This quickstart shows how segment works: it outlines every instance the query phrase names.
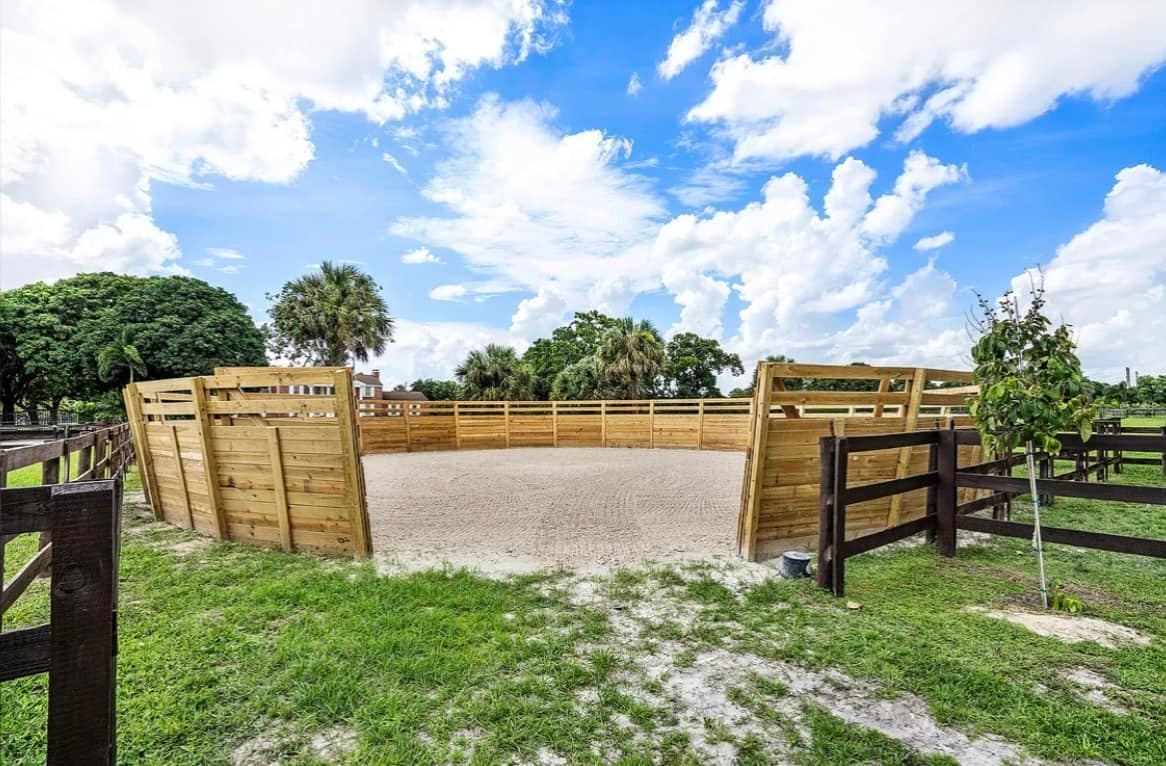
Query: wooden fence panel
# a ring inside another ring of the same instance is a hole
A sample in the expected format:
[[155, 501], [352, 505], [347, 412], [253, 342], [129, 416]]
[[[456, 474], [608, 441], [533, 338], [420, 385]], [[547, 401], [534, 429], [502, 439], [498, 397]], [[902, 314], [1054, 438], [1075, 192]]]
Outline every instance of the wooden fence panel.
[[140, 384], [127, 388], [130, 413], [139, 415], [132, 432], [148, 456], [147, 481], [155, 490], [151, 501], [157, 519], [223, 539], [285, 549], [362, 557], [372, 552], [356, 425], [357, 411], [352, 395], [351, 371], [345, 368], [231, 368], [216, 371], [216, 375]]
[[612, 447], [744, 451], [747, 447], [752, 400], [738, 399], [687, 400], [520, 402], [411, 402], [363, 400], [358, 404], [361, 451], [366, 454], [464, 449], [495, 449], [519, 447]]
[[[761, 363], [753, 403], [757, 421], [751, 433], [746, 472], [756, 486], [743, 493], [737, 542], [740, 555], [753, 560], [763, 553], [801, 545], [813, 547], [820, 529], [820, 440], [827, 436], [857, 437], [968, 424], [967, 416], [953, 413], [973, 391], [965, 389], [925, 389], [931, 381], [970, 383], [970, 373], [907, 367], [871, 367]], [[845, 466], [851, 487], [926, 472], [930, 447], [918, 445], [849, 455]], [[928, 494], [924, 488], [909, 493], [867, 500], [847, 506], [845, 536], [876, 530], [926, 514]], [[787, 379], [878, 380], [877, 390], [867, 392], [787, 390]], [[979, 446], [959, 447], [965, 460], [975, 461]], [[926, 416], [925, 403], [942, 416]]]

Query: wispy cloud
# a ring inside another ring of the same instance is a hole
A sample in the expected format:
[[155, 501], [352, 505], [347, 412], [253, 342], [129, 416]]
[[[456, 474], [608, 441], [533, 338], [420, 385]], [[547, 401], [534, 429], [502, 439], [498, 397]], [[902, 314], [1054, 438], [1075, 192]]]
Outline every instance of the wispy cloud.
[[642, 90], [643, 85], [637, 73], [633, 73], [630, 78], [627, 85], [626, 92], [628, 96], [635, 96]]
[[925, 251], [938, 249], [947, 245], [954, 241], [955, 237], [954, 232], [946, 231], [936, 235], [919, 239], [913, 246], [914, 250]]
[[236, 250], [228, 248], [207, 248], [207, 252], [215, 258], [226, 260], [243, 260], [247, 258]]
[[431, 263], [442, 263], [442, 260], [427, 248], [423, 247], [419, 247], [401, 255], [400, 259], [403, 264], [416, 265]]
[[404, 166], [391, 154], [385, 151], [382, 155], [382, 159], [401, 174], [407, 176], [408, 172]]

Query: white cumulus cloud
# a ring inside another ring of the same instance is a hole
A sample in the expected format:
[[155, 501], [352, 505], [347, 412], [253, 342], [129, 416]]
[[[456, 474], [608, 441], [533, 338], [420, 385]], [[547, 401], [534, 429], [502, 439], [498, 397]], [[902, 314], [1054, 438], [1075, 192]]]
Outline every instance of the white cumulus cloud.
[[[1123, 379], [1125, 366], [1149, 374], [1166, 374], [1166, 360], [1162, 339], [1166, 337], [1166, 172], [1145, 164], [1122, 169], [1105, 200], [1101, 218], [1058, 248], [1054, 258], [1043, 267], [1049, 315], [1073, 325], [1083, 366], [1090, 375], [1113, 382]], [[1022, 298], [1027, 294], [1032, 275], [1025, 273], [1012, 279], [1012, 289]]]
[[933, 236], [921, 238], [913, 245], [913, 249], [921, 251], [927, 251], [941, 248], [949, 244], [955, 240], [954, 232], [946, 231]]
[[735, 0], [722, 10], [718, 0], [706, 0], [695, 11], [690, 25], [675, 36], [671, 42], [665, 59], [658, 64], [657, 70], [660, 77], [670, 79], [676, 76], [690, 64], [710, 49], [713, 44], [723, 36], [728, 29], [736, 23], [743, 6], [741, 0]]
[[1088, 0], [953, 0], [892, 0], [876, 3], [846, 3], [833, 0], [768, 0], [762, 20], [775, 45], [758, 52], [746, 52], [720, 60], [712, 67], [713, 90], [688, 114], [688, 120], [715, 124], [733, 141], [735, 159], [783, 159], [803, 155], [838, 157], [875, 139], [882, 119], [898, 119], [897, 138], [909, 141], [938, 118], [964, 133], [1018, 125], [1045, 113], [1067, 95], [1107, 102], [1133, 93], [1143, 75], [1166, 60], [1166, 4], [1156, 0], [1099, 3]]
[[401, 255], [400, 259], [403, 264], [412, 265], [416, 265], [434, 263], [432, 264], [442, 263], [442, 260], [427, 248], [420, 247], [409, 251]]
[[[149, 188], [154, 181], [206, 186], [216, 177], [284, 184], [296, 177], [313, 157], [310, 110], [350, 110], [378, 123], [448, 104], [458, 83], [474, 68], [503, 66], [546, 48], [554, 29], [565, 20], [560, 6], [546, 7], [541, 0], [347, 2], [298, 6], [294, 13], [270, 4], [213, 0], [196, 4], [115, 2], [55, 3], [13, 0], [0, 17], [0, 186], [14, 217], [0, 261], [6, 285], [63, 276], [91, 266], [88, 259], [98, 250], [109, 259], [103, 266], [141, 273], [173, 270], [181, 254], [175, 241], [153, 225]], [[45, 225], [26, 226], [35, 217]]]

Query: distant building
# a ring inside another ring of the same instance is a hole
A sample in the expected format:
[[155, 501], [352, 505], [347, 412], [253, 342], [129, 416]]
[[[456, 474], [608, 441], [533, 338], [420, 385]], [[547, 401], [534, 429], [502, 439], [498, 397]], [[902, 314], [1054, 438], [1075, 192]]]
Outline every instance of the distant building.
[[391, 405], [384, 414], [393, 415], [398, 415], [407, 409], [411, 415], [420, 412], [423, 407], [421, 403], [429, 401], [426, 395], [419, 391], [394, 391], [384, 391], [381, 396], [382, 400], [397, 403], [395, 406]]

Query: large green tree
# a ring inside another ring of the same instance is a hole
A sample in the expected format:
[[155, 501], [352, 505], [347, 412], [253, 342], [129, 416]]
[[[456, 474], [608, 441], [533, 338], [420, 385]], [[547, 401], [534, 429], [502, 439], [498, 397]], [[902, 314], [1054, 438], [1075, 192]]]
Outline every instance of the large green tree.
[[665, 348], [666, 362], [663, 371], [663, 388], [669, 395], [679, 398], [713, 398], [722, 396], [716, 382], [717, 375], [727, 371], [735, 375], [743, 374], [743, 367], [739, 355], [725, 351], [717, 340], [703, 337], [693, 333], [679, 333], [669, 340]]
[[455, 381], [441, 380], [424, 378], [415, 380], [410, 386], [410, 390], [424, 393], [427, 398], [432, 401], [443, 401], [456, 400], [462, 398], [462, 386]]
[[371, 276], [348, 264], [337, 265], [325, 260], [318, 272], [287, 282], [277, 294], [267, 296], [274, 302], [270, 312], [272, 321], [266, 328], [273, 352], [294, 361], [327, 366], [346, 366], [352, 361], [367, 361], [370, 354], [381, 354], [392, 339], [394, 323], [379, 287]]
[[530, 366], [522, 360], [512, 347], [493, 344], [489, 344], [483, 349], [471, 351], [466, 358], [455, 370], [455, 376], [461, 385], [465, 399], [494, 401], [503, 400], [530, 400], [534, 398], [535, 376]]
[[536, 377], [535, 393], [541, 400], [550, 397], [550, 391], [557, 376], [571, 366], [585, 359], [594, 358], [604, 333], [616, 324], [616, 319], [594, 310], [587, 312], [577, 312], [569, 324], [556, 328], [549, 338], [537, 338], [524, 353], [523, 358], [530, 366]]
[[662, 371], [665, 361], [664, 344], [657, 329], [647, 320], [636, 321], [631, 316], [619, 320], [603, 334], [596, 355], [600, 373], [623, 387], [628, 398], [639, 399], [643, 383], [649, 382]]
[[240, 302], [231, 293], [194, 278], [178, 276], [147, 278], [107, 273], [82, 274], [50, 284], [36, 283], [0, 293], [0, 400], [5, 418], [11, 418], [17, 405], [34, 410], [38, 405], [54, 410], [65, 400], [92, 400], [119, 389], [130, 377], [124, 367], [106, 380], [101, 375], [99, 360], [102, 351], [129, 336], [153, 379], [211, 373], [216, 366], [249, 366], [266, 364], [262, 335]]

